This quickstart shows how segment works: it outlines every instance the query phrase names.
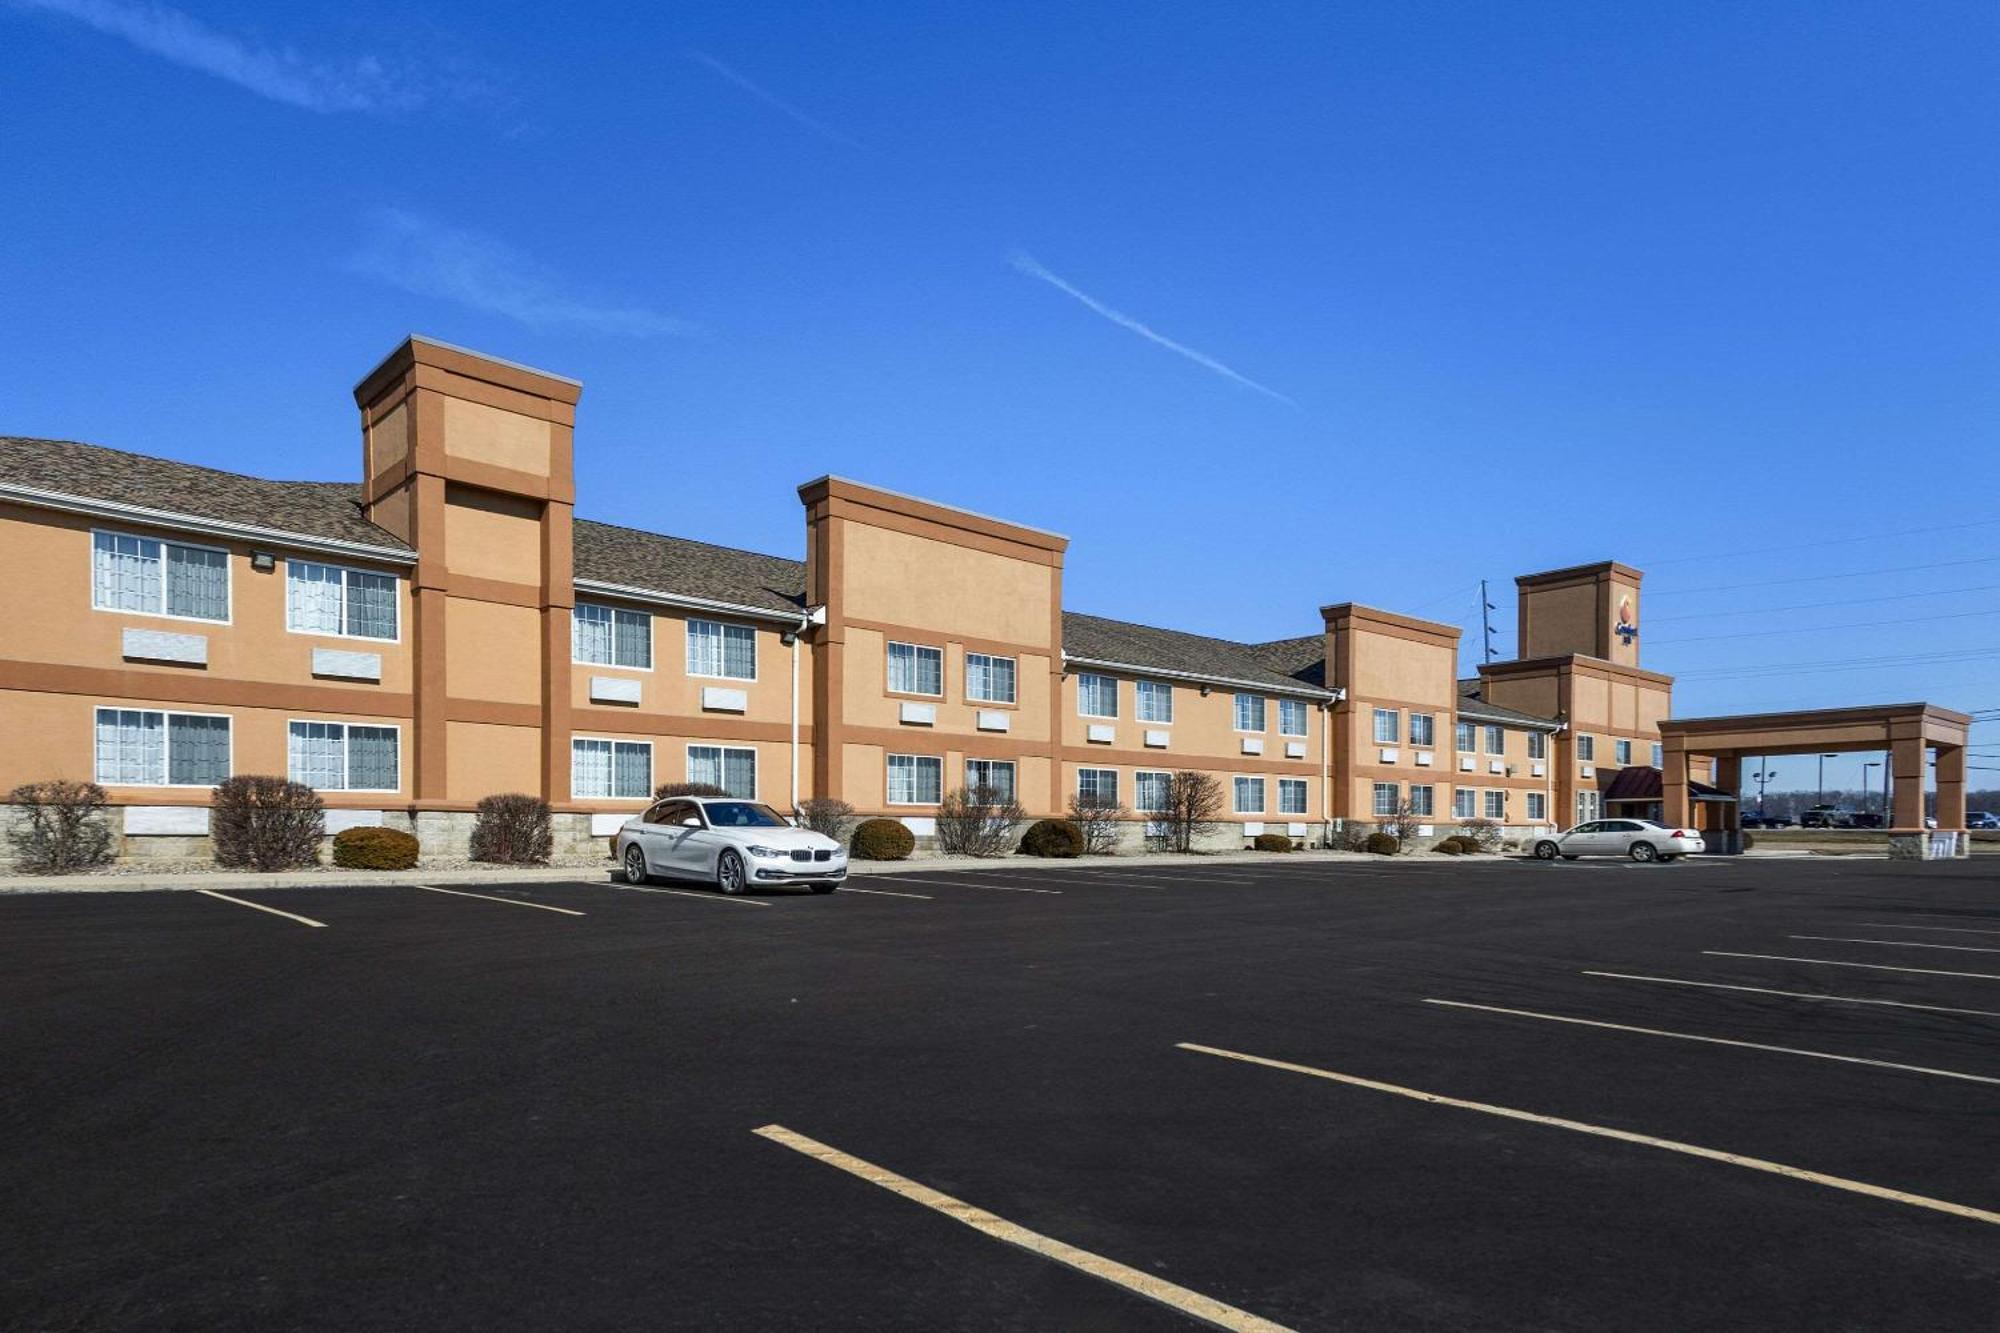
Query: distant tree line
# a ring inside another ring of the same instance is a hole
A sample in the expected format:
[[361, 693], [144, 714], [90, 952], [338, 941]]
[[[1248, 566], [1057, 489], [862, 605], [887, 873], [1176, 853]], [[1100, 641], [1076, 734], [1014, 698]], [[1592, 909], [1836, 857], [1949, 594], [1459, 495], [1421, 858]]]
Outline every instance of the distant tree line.
[[[1851, 810], [1881, 812], [1883, 803], [1883, 789], [1878, 785], [1869, 790], [1828, 787], [1823, 794], [1816, 790], [1792, 791], [1766, 790], [1761, 807], [1763, 813], [1795, 819], [1806, 810], [1821, 803]], [[2000, 789], [1968, 790], [1967, 810], [2000, 811]], [[1749, 784], [1741, 797], [1742, 809], [1747, 813], [1757, 812], [1760, 808], [1754, 784]], [[1932, 812], [1935, 808], [1935, 793], [1926, 793], [1926, 810]]]

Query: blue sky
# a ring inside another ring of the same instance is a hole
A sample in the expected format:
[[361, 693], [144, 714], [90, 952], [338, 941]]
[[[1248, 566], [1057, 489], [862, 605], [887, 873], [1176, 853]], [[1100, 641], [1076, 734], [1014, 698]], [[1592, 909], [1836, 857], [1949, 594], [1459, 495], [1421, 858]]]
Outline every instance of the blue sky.
[[563, 10], [528, 4], [155, 5], [119, 0], [0, 0], [1, 168], [10, 186], [0, 253], [0, 431], [70, 437], [269, 475], [344, 478], [358, 466], [351, 384], [412, 329], [584, 380], [577, 443], [582, 513], [664, 531], [796, 556], [803, 542], [793, 485], [829, 470], [1069, 533], [1072, 608], [1247, 639], [1313, 631], [1319, 604], [1349, 598], [1465, 624], [1475, 654], [1478, 579], [1494, 581], [1503, 657], [1513, 651], [1512, 575], [1602, 557], [1646, 568], [1645, 663], [1679, 673], [1682, 714], [1919, 698], [1972, 709], [2000, 705], [2000, 505], [1996, 505], [2000, 9], [1974, 4], [713, 5]]

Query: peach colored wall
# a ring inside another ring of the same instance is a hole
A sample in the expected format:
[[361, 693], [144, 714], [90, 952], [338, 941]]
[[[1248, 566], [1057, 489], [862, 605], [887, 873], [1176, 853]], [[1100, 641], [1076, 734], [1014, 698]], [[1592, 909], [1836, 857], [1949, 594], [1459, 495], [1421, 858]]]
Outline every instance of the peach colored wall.
[[1456, 649], [1360, 630], [1355, 632], [1353, 680], [1346, 682], [1352, 697], [1389, 699], [1450, 709], [1457, 697]]
[[410, 424], [408, 404], [404, 402], [389, 410], [371, 425], [364, 428], [364, 444], [365, 456], [372, 461], [372, 472], [379, 474], [395, 467], [408, 457]]
[[551, 456], [551, 423], [514, 412], [457, 397], [444, 396], [442, 412], [446, 452], [451, 456], [543, 476], [549, 471]]
[[[715, 713], [710, 716], [788, 726], [791, 718], [791, 662], [793, 649], [781, 643], [782, 629], [769, 623], [710, 616], [580, 595], [579, 602], [650, 612], [652, 619], [653, 666], [651, 671], [577, 661], [572, 662], [571, 700], [580, 717], [588, 714], [609, 719], [631, 714], [688, 719], [689, 727], [699, 727], [703, 689], [710, 686], [744, 691], [749, 709], [743, 713]], [[756, 631], [756, 680], [689, 675], [687, 671], [687, 621], [692, 618], [748, 626]], [[637, 706], [591, 704], [589, 694], [593, 675], [640, 682], [641, 700]], [[799, 652], [800, 724], [811, 724], [813, 652], [802, 643]]]
[[[1047, 737], [1051, 657], [1023, 650], [996, 654], [1016, 658], [1016, 704], [1012, 706], [968, 700], [965, 693], [965, 644], [943, 633], [891, 633], [852, 626], [847, 630], [842, 721], [848, 726], [897, 728], [921, 735], [925, 732], [987, 736], [1004, 741]], [[889, 693], [887, 670], [887, 644], [893, 640], [943, 649], [942, 697]], [[935, 703], [937, 720], [933, 727], [904, 726], [899, 717], [903, 702]], [[996, 708], [1009, 714], [1010, 730], [1005, 733], [978, 733], [977, 712]]]
[[1600, 641], [1597, 581], [1585, 578], [1579, 582], [1553, 586], [1529, 586], [1520, 588], [1518, 594], [1524, 605], [1533, 604], [1528, 616], [1528, 634], [1518, 650], [1523, 658], [1575, 653], [1596, 655]]
[[[1145, 767], [1197, 766], [1207, 768], [1245, 759], [1253, 768], [1268, 760], [1298, 766], [1303, 772], [1317, 774], [1323, 717], [1317, 700], [1307, 701], [1306, 736], [1284, 736], [1278, 732], [1278, 695], [1254, 690], [1211, 685], [1208, 698], [1202, 698], [1200, 685], [1182, 681], [1165, 682], [1173, 687], [1173, 723], [1139, 722], [1137, 715], [1137, 680], [1155, 678], [1133, 673], [1104, 672], [1078, 666], [1072, 667], [1062, 684], [1062, 739], [1068, 749], [1119, 751], [1146, 751]], [[1117, 681], [1118, 715], [1115, 719], [1082, 716], [1078, 711], [1078, 676], [1082, 674], [1110, 675]], [[1238, 692], [1256, 695], [1265, 700], [1265, 725], [1261, 731], [1235, 731], [1234, 699]], [[1152, 729], [1169, 732], [1169, 745], [1154, 751], [1144, 745], [1144, 734]], [[1091, 725], [1111, 725], [1116, 737], [1109, 743], [1088, 740]], [[1308, 752], [1304, 759], [1285, 760], [1285, 742], [1305, 740]], [[1265, 752], [1260, 756], [1245, 756], [1241, 747], [1245, 738], [1262, 739]]]
[[539, 585], [543, 576], [540, 543], [540, 506], [530, 501], [453, 484], [446, 489], [445, 532], [447, 567], [451, 573], [528, 585]]
[[446, 604], [446, 691], [451, 698], [518, 704], [539, 704], [541, 676], [540, 613], [535, 609], [452, 597]]
[[1047, 566], [850, 520], [844, 528], [845, 553], [844, 614], [849, 620], [872, 620], [912, 626], [948, 627], [957, 634], [1026, 645], [1048, 646], [1052, 619], [1050, 570]]
[[[475, 801], [487, 795], [515, 792], [537, 793], [541, 788], [541, 734], [539, 728], [456, 721], [447, 723], [448, 790], [455, 801]], [[558, 801], [566, 798], [567, 792], [557, 794]]]
[[[790, 757], [787, 743], [701, 734], [697, 729], [681, 736], [622, 731], [613, 726], [586, 725], [580, 720], [571, 737], [649, 743], [652, 748], [652, 787], [689, 781], [689, 746], [711, 746], [727, 749], [749, 749], [756, 753], [756, 798], [783, 812], [790, 810]], [[644, 806], [646, 799], [576, 798], [579, 803], [595, 809], [613, 810]], [[800, 759], [802, 788], [810, 775], [810, 747], [801, 747]], [[559, 797], [570, 800], [568, 788]], [[690, 724], [698, 728], [700, 719], [692, 719]], [[802, 791], [802, 799], [811, 793]]]

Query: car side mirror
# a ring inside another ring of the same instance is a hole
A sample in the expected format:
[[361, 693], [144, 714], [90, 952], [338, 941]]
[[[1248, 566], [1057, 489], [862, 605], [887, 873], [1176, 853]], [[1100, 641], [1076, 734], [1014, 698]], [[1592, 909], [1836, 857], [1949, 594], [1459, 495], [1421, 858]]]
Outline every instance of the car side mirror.
[[701, 822], [699, 818], [694, 816], [689, 816], [680, 821], [681, 827], [694, 828], [701, 828]]

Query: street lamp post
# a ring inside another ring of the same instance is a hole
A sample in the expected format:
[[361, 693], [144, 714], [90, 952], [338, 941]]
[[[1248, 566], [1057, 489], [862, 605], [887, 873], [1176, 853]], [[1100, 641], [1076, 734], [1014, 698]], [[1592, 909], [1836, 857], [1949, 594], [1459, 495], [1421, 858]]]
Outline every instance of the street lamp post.
[[1777, 774], [1768, 768], [1768, 755], [1760, 761], [1759, 770], [1752, 774], [1752, 780], [1758, 784], [1758, 812], [1761, 817], [1765, 812], [1766, 787], [1769, 781], [1775, 780]]
[[1837, 758], [1838, 754], [1825, 753], [1818, 755], [1818, 785], [1817, 804], [1824, 807], [1824, 761], [1828, 758]]
[[[1872, 783], [1871, 770], [1884, 765], [1879, 761], [1864, 762], [1862, 791], [1863, 795], [1863, 809], [1872, 800]], [[1886, 807], [1883, 814], [1886, 821]]]

